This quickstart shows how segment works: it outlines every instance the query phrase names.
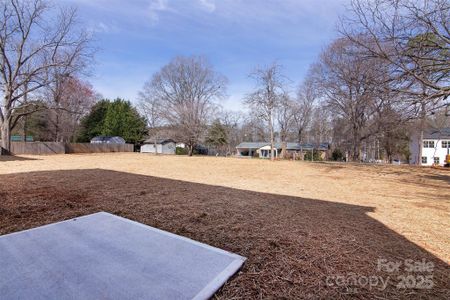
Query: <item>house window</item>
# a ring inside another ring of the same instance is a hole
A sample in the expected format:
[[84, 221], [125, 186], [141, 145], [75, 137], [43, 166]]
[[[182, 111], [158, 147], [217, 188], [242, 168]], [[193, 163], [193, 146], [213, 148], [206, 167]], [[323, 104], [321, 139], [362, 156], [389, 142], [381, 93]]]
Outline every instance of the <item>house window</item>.
[[421, 160], [422, 158], [422, 164], [427, 164], [427, 157], [426, 156], [422, 156]]
[[448, 140], [444, 141], [442, 141], [442, 148], [446, 148], [444, 149], [449, 148], [450, 148], [450, 141]]
[[439, 164], [440, 163], [439, 158], [440, 157], [434, 157], [434, 164]]
[[423, 147], [426, 148], [434, 148], [434, 141], [423, 141]]

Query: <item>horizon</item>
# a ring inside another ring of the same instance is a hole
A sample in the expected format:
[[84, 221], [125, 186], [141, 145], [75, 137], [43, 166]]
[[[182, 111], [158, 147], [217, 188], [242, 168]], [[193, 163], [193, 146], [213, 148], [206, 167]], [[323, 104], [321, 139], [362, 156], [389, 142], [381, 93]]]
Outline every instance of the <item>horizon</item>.
[[212, 65], [215, 71], [228, 78], [227, 97], [219, 104], [229, 110], [245, 110], [242, 100], [254, 87], [254, 82], [247, 76], [257, 67], [276, 62], [283, 66], [283, 72], [291, 80], [290, 91], [295, 92], [310, 66], [318, 57], [322, 49], [337, 36], [335, 24], [347, 1], [308, 0], [300, 1], [291, 0], [280, 3], [273, 1], [230, 1], [196, 0], [188, 3], [178, 0], [138, 0], [130, 1], [125, 4], [118, 0], [64, 0], [66, 4], [77, 7], [79, 20], [94, 34], [95, 43], [100, 49], [95, 58], [93, 73], [88, 80], [102, 97], [110, 99], [121, 98], [136, 103], [138, 93], [153, 74], [175, 57], [195, 55], [205, 56]]

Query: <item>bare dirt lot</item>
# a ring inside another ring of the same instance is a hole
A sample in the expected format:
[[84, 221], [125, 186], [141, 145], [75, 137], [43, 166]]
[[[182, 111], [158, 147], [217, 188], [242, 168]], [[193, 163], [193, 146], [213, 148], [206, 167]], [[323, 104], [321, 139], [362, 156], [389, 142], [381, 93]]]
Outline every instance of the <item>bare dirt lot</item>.
[[[450, 292], [450, 172], [424, 168], [393, 166], [378, 166], [280, 161], [274, 162], [252, 159], [154, 156], [142, 154], [124, 153], [118, 154], [66, 155], [0, 158], [0, 235], [103, 210], [116, 214], [246, 256], [248, 260], [239, 274], [227, 283], [216, 296], [223, 299], [310, 298], [368, 298], [391, 299], [418, 298], [450, 298]], [[405, 270], [405, 259], [433, 263], [433, 270]], [[380, 260], [401, 263], [400, 269], [393, 272], [377, 268]], [[422, 276], [432, 275], [433, 288], [423, 282]], [[398, 287], [405, 281], [404, 276], [410, 276], [405, 287]], [[364, 278], [372, 280], [373, 285], [365, 284]]]

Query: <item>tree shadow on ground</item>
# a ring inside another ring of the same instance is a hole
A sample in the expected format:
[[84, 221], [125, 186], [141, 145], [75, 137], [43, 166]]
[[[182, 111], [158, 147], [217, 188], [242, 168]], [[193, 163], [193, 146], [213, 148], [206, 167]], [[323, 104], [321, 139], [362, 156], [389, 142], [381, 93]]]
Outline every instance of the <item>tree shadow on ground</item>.
[[[286, 299], [321, 299], [373, 298], [392, 299], [419, 298], [424, 299], [449, 298], [449, 265], [366, 214], [375, 208], [310, 199], [242, 190], [99, 169], [52, 171], [0, 175], [0, 235], [100, 211], [105, 211], [181, 235], [239, 254], [248, 258], [242, 270], [216, 294], [216, 298], [231, 299], [265, 299], [269, 298]], [[432, 271], [406, 272], [405, 259], [423, 262], [430, 262], [435, 266]], [[377, 268], [380, 259], [386, 262], [401, 263], [399, 270], [391, 272]], [[424, 276], [433, 276], [431, 289], [416, 287], [428, 287]], [[406, 287], [399, 287], [402, 283], [406, 283]], [[383, 282], [388, 282], [384, 289]]]
[[31, 158], [18, 156], [12, 155], [0, 155], [0, 164], [1, 162], [16, 161], [25, 161], [36, 160], [40, 160], [36, 158]]
[[400, 181], [406, 184], [416, 184], [424, 187], [436, 189], [448, 187], [450, 184], [450, 171], [438, 171], [430, 169], [427, 173], [423, 174], [415, 174], [408, 176], [404, 176]]
[[430, 179], [433, 180], [442, 181], [442, 183], [447, 185], [447, 187], [449, 183], [450, 185], [450, 168], [449, 171], [445, 171], [448, 173], [446, 174], [430, 174], [422, 176], [426, 179]]

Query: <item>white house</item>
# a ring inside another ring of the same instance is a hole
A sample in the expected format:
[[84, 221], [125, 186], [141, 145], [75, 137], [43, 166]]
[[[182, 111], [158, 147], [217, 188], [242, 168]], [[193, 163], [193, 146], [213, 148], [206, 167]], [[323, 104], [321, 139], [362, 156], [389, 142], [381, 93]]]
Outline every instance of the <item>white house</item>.
[[[236, 146], [237, 156], [240, 157], [248, 157], [271, 158], [271, 146], [269, 142], [244, 142]], [[316, 147], [311, 144], [301, 144], [297, 143], [287, 142], [286, 145], [286, 151], [288, 156], [292, 156], [294, 153], [298, 153], [306, 151], [318, 151], [321, 153], [322, 159], [325, 159], [325, 153], [329, 147], [328, 143], [323, 143]], [[274, 145], [274, 155], [277, 159], [281, 154], [282, 148], [282, 144], [277, 141]]]
[[[156, 140], [156, 153], [161, 154], [175, 154], [176, 146], [176, 142], [170, 139], [158, 139], [160, 140]], [[144, 145], [141, 146], [141, 153], [155, 153], [155, 141], [150, 139], [145, 141], [144, 140]]]
[[[412, 139], [410, 143], [411, 160], [410, 161], [411, 164], [417, 164], [425, 166], [439, 165], [443, 166], [445, 163], [446, 155], [450, 154], [450, 128], [444, 128], [442, 129], [431, 129], [424, 132], [422, 145], [419, 145], [417, 137]], [[419, 159], [419, 155], [420, 147], [422, 150], [422, 154]]]

